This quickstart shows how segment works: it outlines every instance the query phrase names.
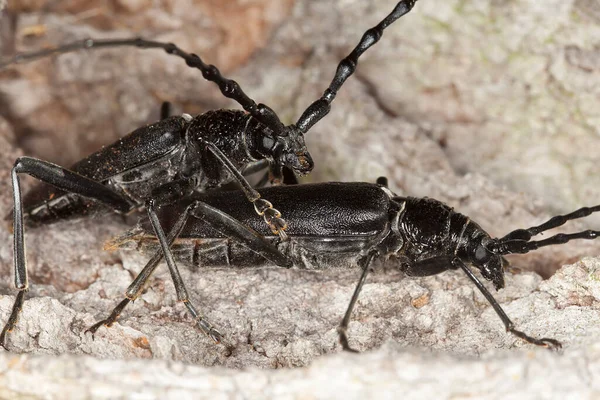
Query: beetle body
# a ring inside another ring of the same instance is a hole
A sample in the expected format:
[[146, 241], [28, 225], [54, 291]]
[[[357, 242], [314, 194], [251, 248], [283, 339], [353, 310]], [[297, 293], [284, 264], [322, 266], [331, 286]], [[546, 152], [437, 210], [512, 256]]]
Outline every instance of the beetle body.
[[[439, 201], [427, 198], [398, 197], [381, 185], [365, 183], [347, 183], [331, 182], [326, 183], [273, 187], [260, 190], [261, 195], [277, 202], [280, 212], [285, 213], [289, 226], [287, 233], [290, 240], [282, 242], [279, 237], [272, 235], [256, 216], [239, 191], [199, 193], [183, 202], [162, 208], [158, 214], [165, 229], [170, 230], [183, 209], [192, 201], [199, 200], [219, 209], [255, 231], [273, 243], [301, 269], [324, 269], [356, 262], [359, 258], [372, 251], [382, 258], [395, 258], [400, 268], [410, 275], [423, 276], [435, 274], [454, 267], [449, 260], [456, 253], [467, 263], [471, 263], [470, 255], [473, 238], [490, 238], [478, 224]], [[182, 262], [199, 268], [213, 266], [254, 267], [270, 264], [264, 258], [200, 220], [190, 217], [173, 246], [173, 252]], [[108, 247], [116, 247], [128, 241], [134, 241], [145, 251], [157, 251], [158, 244], [149, 223], [145, 221], [133, 230], [114, 240]], [[416, 267], [421, 261], [446, 257], [448, 262], [433, 267], [422, 263], [423, 268]]]
[[[246, 245], [231, 238], [232, 226], [238, 224], [257, 238], [267, 241], [299, 269], [322, 269], [356, 263], [363, 271], [345, 316], [339, 328], [340, 341], [346, 350], [351, 350], [346, 333], [352, 311], [373, 260], [393, 258], [400, 269], [410, 276], [429, 276], [453, 269], [462, 269], [490, 303], [504, 324], [507, 331], [527, 342], [552, 349], [561, 348], [559, 341], [547, 338], [536, 339], [518, 330], [491, 294], [467, 265], [475, 268], [498, 289], [504, 287], [504, 254], [526, 253], [540, 247], [565, 243], [574, 239], [596, 239], [600, 232], [591, 230], [568, 234], [559, 234], [540, 241], [531, 241], [532, 236], [564, 224], [570, 220], [584, 217], [600, 210], [600, 205], [582, 208], [566, 215], [556, 216], [540, 225], [525, 229], [517, 229], [501, 238], [493, 238], [477, 224], [438, 200], [427, 198], [400, 197], [393, 194], [385, 185], [362, 183], [323, 183], [293, 186], [273, 187], [261, 190], [261, 194], [277, 201], [278, 206], [285, 214], [290, 225], [285, 239], [271, 235], [259, 222], [239, 191], [201, 193], [162, 209], [157, 217], [171, 233], [173, 251], [181, 261], [199, 268], [211, 266], [247, 267], [269, 264], [266, 258], [272, 257], [265, 245], [257, 246], [247, 239]], [[155, 255], [126, 292], [127, 299], [118, 306], [108, 319], [100, 322], [108, 326], [115, 321], [125, 304], [139, 295], [148, 276], [158, 262], [164, 243], [159, 250], [149, 224], [143, 221], [137, 228], [112, 241], [108, 247], [118, 247], [132, 241], [145, 250], [154, 251]], [[204, 213], [195, 213], [195, 208], [217, 212], [219, 219]], [[235, 220], [235, 224], [223, 224], [222, 220]]]
[[[166, 230], [170, 230], [183, 209], [194, 200], [200, 200], [223, 211], [275, 244], [281, 251], [292, 259], [297, 267], [305, 269], [324, 269], [340, 263], [340, 256], [352, 261], [363, 251], [379, 244], [389, 232], [388, 210], [392, 205], [390, 197], [380, 186], [364, 183], [349, 184], [329, 183], [327, 184], [299, 185], [266, 188], [259, 190], [261, 195], [283, 206], [286, 218], [293, 220], [286, 231], [290, 240], [282, 242], [267, 229], [237, 191], [198, 193], [184, 202], [161, 208], [159, 216]], [[220, 266], [243, 267], [255, 267], [267, 265], [269, 261], [207, 224], [192, 217], [186, 224], [173, 247], [174, 254], [184, 263], [199, 267]], [[132, 241], [138, 242], [145, 251], [154, 250], [158, 244], [148, 223], [144, 222], [138, 227], [113, 241], [108, 247], [116, 247]], [[302, 195], [302, 202], [297, 201]]]
[[[71, 167], [72, 171], [105, 185], [127, 198], [133, 209], [142, 207], [146, 199], [151, 198], [154, 190], [175, 181], [182, 181], [193, 177], [193, 184], [189, 189], [203, 191], [231, 182], [235, 178], [205, 148], [204, 143], [210, 142], [218, 147], [238, 170], [264, 158], [263, 139], [263, 128], [247, 114], [237, 110], [217, 110], [193, 117], [187, 115], [171, 117], [138, 129], [114, 143], [81, 160]], [[29, 225], [37, 225], [109, 211], [108, 207], [79, 195], [62, 191], [48, 184], [41, 183], [24, 197], [24, 210]]]

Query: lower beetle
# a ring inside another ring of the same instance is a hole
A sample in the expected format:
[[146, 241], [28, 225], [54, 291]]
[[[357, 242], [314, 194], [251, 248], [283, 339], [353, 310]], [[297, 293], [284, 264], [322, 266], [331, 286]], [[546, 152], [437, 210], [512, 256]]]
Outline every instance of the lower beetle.
[[[348, 342], [347, 330], [351, 314], [374, 258], [394, 258], [401, 270], [410, 276], [427, 276], [460, 268], [477, 287], [493, 307], [508, 331], [526, 342], [551, 349], [561, 348], [560, 342], [550, 338], [534, 338], [517, 329], [492, 295], [468, 265], [473, 267], [498, 290], [504, 287], [504, 269], [507, 263], [503, 255], [514, 253], [526, 253], [541, 247], [565, 243], [574, 239], [595, 239], [600, 231], [589, 230], [570, 234], [559, 234], [543, 240], [531, 241], [533, 236], [600, 210], [600, 205], [581, 208], [571, 213], [554, 217], [542, 224], [525, 229], [517, 229], [500, 238], [493, 238], [475, 222], [436, 199], [397, 196], [387, 188], [384, 177], [377, 184], [361, 183], [325, 183], [263, 188], [260, 194], [276, 201], [289, 222], [286, 241], [269, 232], [257, 217], [240, 192], [219, 192], [199, 193], [184, 202], [161, 209], [157, 216], [169, 234], [168, 241], [173, 253], [167, 255], [198, 267], [219, 266], [248, 267], [269, 264], [264, 255], [269, 253], [273, 246], [299, 269], [327, 269], [351, 260], [362, 268], [362, 273], [345, 315], [338, 329], [341, 344], [345, 350], [353, 351]], [[128, 289], [125, 298], [106, 319], [89, 328], [92, 333], [103, 325], [110, 326], [128, 303], [138, 296], [163, 255], [150, 222], [142, 222], [134, 229], [108, 243], [107, 248], [120, 247], [134, 241], [140, 249], [156, 253]], [[231, 232], [241, 230], [254, 239], [243, 244], [231, 239]], [[171, 270], [176, 289], [185, 291], [180, 277]], [[208, 324], [204, 331], [215, 339], [221, 335]]]

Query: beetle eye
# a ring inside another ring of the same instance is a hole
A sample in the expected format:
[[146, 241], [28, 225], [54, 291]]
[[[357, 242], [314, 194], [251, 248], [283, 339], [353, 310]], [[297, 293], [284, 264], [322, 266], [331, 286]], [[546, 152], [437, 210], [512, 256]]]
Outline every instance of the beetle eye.
[[264, 149], [271, 150], [273, 147], [275, 143], [274, 139], [272, 137], [268, 136], [264, 136], [262, 139], [262, 145]]
[[490, 256], [491, 258], [491, 253], [481, 244], [479, 244], [476, 249], [474, 254], [475, 258], [475, 262], [476, 261], [480, 263], [484, 263], [489, 260]]

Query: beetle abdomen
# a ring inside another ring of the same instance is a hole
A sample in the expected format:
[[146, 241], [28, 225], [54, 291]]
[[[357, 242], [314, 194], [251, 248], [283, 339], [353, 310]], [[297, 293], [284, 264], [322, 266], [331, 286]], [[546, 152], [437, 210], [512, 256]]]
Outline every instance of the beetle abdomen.
[[[296, 268], [312, 270], [328, 269], [356, 264], [361, 252], [372, 247], [374, 242], [378, 242], [379, 236], [321, 237], [290, 237], [289, 241], [280, 242], [278, 237], [271, 236], [264, 239], [275, 245], [280, 251], [291, 259]], [[276, 265], [238, 242], [225, 237], [213, 238], [185, 238], [177, 239], [171, 248], [172, 254], [177, 261], [185, 265], [197, 268], [219, 267], [252, 268]], [[149, 255], [161, 250], [157, 238], [139, 227], [113, 239], [105, 245], [105, 249], [112, 250], [119, 248], [135, 248]]]

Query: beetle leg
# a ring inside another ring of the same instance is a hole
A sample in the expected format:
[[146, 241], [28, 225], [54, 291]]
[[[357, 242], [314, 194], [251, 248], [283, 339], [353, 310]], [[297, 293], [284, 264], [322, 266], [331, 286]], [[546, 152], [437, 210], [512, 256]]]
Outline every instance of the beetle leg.
[[169, 118], [171, 115], [171, 103], [166, 101], [161, 104], [160, 115], [160, 120], [163, 120]]
[[[273, 245], [264, 239], [261, 235], [247, 227], [227, 214], [200, 201], [196, 201], [186, 208], [185, 214], [189, 214], [208, 223], [215, 229], [230, 237], [238, 240], [260, 255], [280, 266], [290, 267], [294, 264]], [[156, 236], [160, 243], [162, 252], [164, 256], [174, 283], [178, 300], [183, 302], [202, 331], [218, 344], [222, 339], [222, 334], [217, 330], [199, 313], [191, 302], [181, 276], [170, 249], [171, 239], [166, 237], [156, 214], [154, 201], [150, 200], [145, 206]], [[129, 288], [127, 295], [131, 291], [137, 296], [145, 281], [154, 269], [153, 261], [156, 257], [158, 263], [160, 256], [155, 255]], [[186, 215], [179, 219], [176, 226], [172, 229], [173, 240], [179, 232], [173, 234], [176, 230], [180, 231], [185, 224]], [[115, 310], [115, 319], [124, 306], [128, 303], [127, 299], [121, 302]]]
[[165, 235], [155, 210], [155, 202], [151, 200], [146, 203], [146, 207], [148, 215], [156, 236], [160, 243], [163, 255], [168, 266], [175, 288], [178, 301], [183, 302], [194, 318], [196, 323], [203, 332], [218, 344], [222, 338], [222, 334], [218, 331], [201, 315], [197, 311], [191, 303], [180, 273], [174, 260], [170, 247], [169, 241]]
[[507, 331], [527, 342], [533, 344], [547, 348], [551, 350], [557, 350], [562, 347], [561, 343], [554, 339], [548, 338], [537, 339], [530, 336], [521, 331], [515, 329], [513, 323], [495, 299], [476, 276], [473, 273], [459, 258], [453, 258], [452, 263], [456, 268], [460, 267], [477, 287], [491, 305], [504, 324]]
[[240, 242], [253, 251], [279, 266], [289, 268], [293, 266], [293, 262], [278, 250], [276, 246], [269, 242], [261, 235], [224, 212], [213, 207], [201, 201], [196, 201], [193, 207], [189, 213], [196, 218], [204, 221], [223, 234]]
[[[222, 339], [222, 334], [196, 310], [190, 299], [170, 249], [171, 245], [185, 224], [188, 214], [204, 221], [220, 232], [241, 242], [260, 255], [280, 266], [289, 268], [293, 265], [291, 260], [284, 255], [272, 244], [267, 241], [259, 234], [225, 213], [200, 201], [196, 201], [186, 208], [184, 215], [178, 220], [167, 239], [155, 211], [154, 201], [147, 201], [146, 208], [155, 234], [161, 244], [161, 252], [164, 256], [171, 274], [177, 295], [177, 300], [182, 301], [202, 331], [218, 344]], [[129, 300], [138, 296], [144, 284], [153, 271], [161, 257], [159, 253], [152, 258], [129, 287], [126, 294], [127, 298], [120, 303], [105, 322], [110, 323], [114, 322]], [[97, 328], [104, 324], [103, 322], [95, 324], [92, 328]]]
[[[116, 321], [123, 310], [130, 301], [133, 301], [139, 297], [148, 280], [164, 256], [161, 248], [152, 257], [130, 285], [125, 292], [125, 298], [114, 308], [109, 317], [98, 322], [85, 331], [93, 334], [102, 326], [110, 327]], [[169, 249], [181, 232], [187, 221], [189, 216], [189, 212], [193, 205], [189, 205], [182, 213], [169, 233], [167, 239]]]
[[437, 257], [432, 257], [417, 261], [408, 265], [404, 271], [408, 276], [430, 276], [438, 274], [452, 268], [452, 258], [445, 256], [439, 256]]
[[339, 336], [339, 340], [343, 350], [354, 352], [358, 352], [358, 351], [350, 347], [348, 340], [347, 332], [352, 312], [366, 278], [368, 274], [370, 265], [376, 253], [373, 252], [363, 259], [362, 272], [361, 276], [354, 291], [353, 295], [341, 323], [340, 324], [337, 329]]
[[97, 200], [121, 212], [128, 212], [131, 208], [130, 203], [123, 197], [102, 184], [54, 164], [38, 159], [27, 157], [20, 157], [16, 161], [11, 171], [14, 207], [13, 212], [14, 248], [14, 276], [15, 288], [19, 291], [7, 323], [0, 334], [0, 345], [6, 349], [6, 343], [7, 333], [14, 328], [24, 301], [24, 294], [28, 289], [28, 283], [25, 250], [23, 207], [21, 193], [19, 174], [25, 173], [41, 181], [52, 185], [62, 190]]
[[131, 300], [126, 297], [114, 308], [109, 317], [96, 323], [86, 330], [85, 333], [90, 332], [93, 338], [97, 330], [102, 326], [110, 327], [118, 318], [123, 310]]
[[253, 204], [258, 215], [262, 216], [265, 222], [274, 234], [278, 234], [283, 242], [288, 239], [286, 232], [287, 226], [286, 221], [281, 217], [281, 213], [273, 207], [269, 201], [262, 199], [260, 195], [249, 183], [222, 151], [214, 144], [210, 142], [204, 142], [208, 149], [225, 167], [232, 175], [237, 183], [239, 184], [247, 199]]
[[298, 180], [294, 172], [291, 168], [284, 166], [275, 165], [271, 165], [267, 173], [267, 178], [270, 183], [275, 186], [283, 184], [287, 185], [298, 184]]
[[4, 349], [8, 351], [6, 344], [6, 337], [8, 333], [12, 331], [18, 319], [18, 315], [22, 308], [24, 300], [26, 289], [23, 289], [18, 292], [17, 296], [10, 315], [9, 318], [0, 335], [0, 344]]

